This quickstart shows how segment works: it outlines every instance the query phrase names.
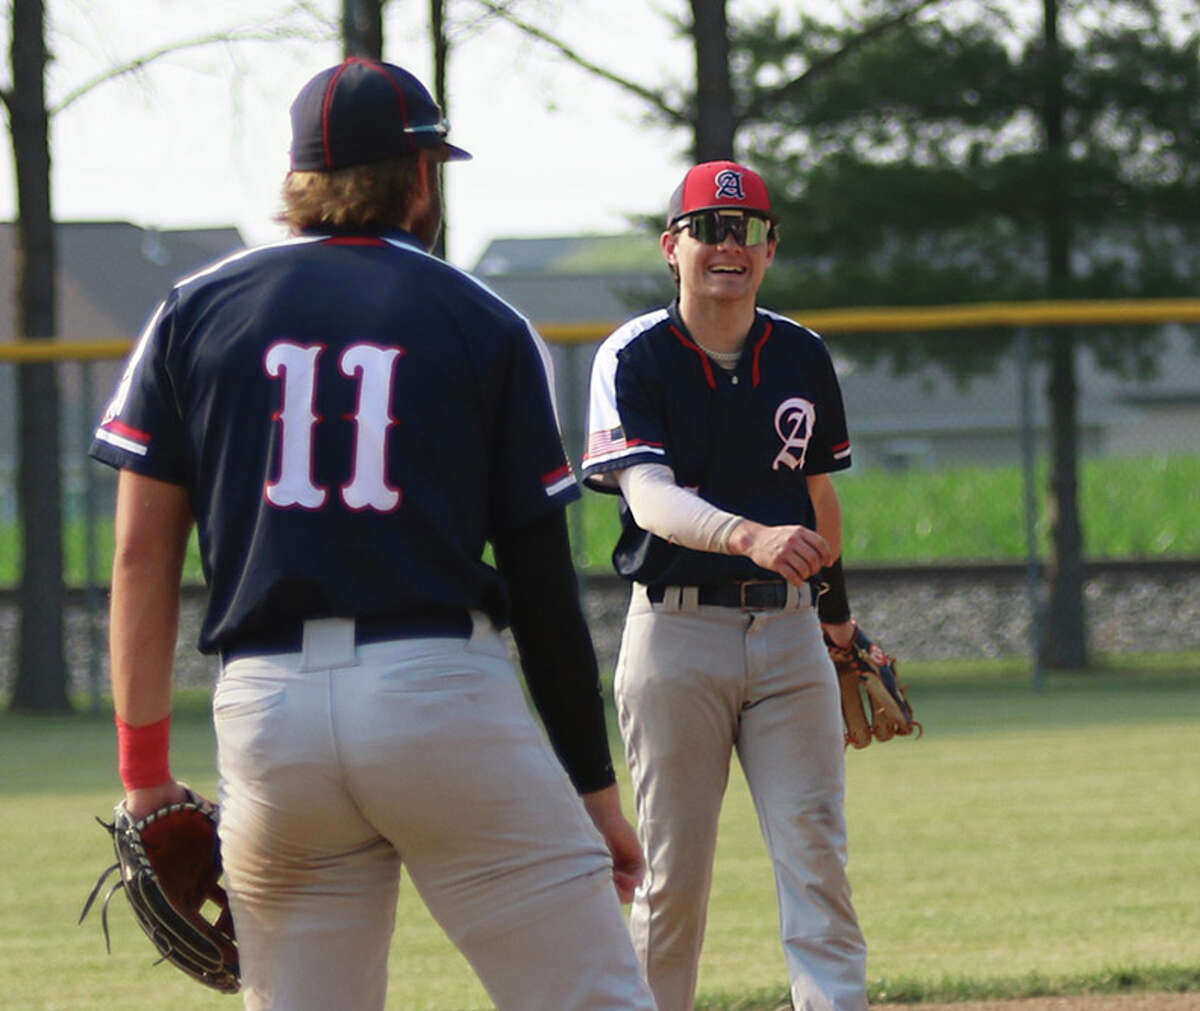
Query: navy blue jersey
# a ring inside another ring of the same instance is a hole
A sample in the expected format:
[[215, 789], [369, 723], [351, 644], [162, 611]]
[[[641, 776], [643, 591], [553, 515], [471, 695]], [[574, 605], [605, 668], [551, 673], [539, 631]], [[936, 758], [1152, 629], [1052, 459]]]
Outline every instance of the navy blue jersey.
[[[806, 476], [846, 469], [852, 460], [840, 388], [827, 348], [816, 334], [779, 315], [759, 309], [735, 371], [726, 373], [694, 342], [673, 305], [633, 319], [614, 332], [597, 351], [592, 372], [587, 443], [583, 460], [584, 483], [599, 491], [618, 492], [614, 472], [642, 462], [671, 466], [678, 484], [695, 492], [710, 504], [767, 525], [796, 524], [815, 527], [814, 509], [808, 494]], [[673, 545], [639, 528], [622, 500], [622, 534], [612, 557], [620, 575], [651, 585], [711, 585], [729, 580], [774, 577], [745, 557], [702, 552]]]
[[554, 415], [548, 350], [524, 317], [466, 274], [423, 252], [405, 231], [376, 235], [304, 236], [236, 254], [180, 282], [147, 324], [91, 446], [91, 455], [104, 463], [188, 488], [210, 597], [198, 645], [211, 653], [240, 638], [311, 617], [397, 617], [439, 607], [485, 609], [500, 626], [506, 620], [502, 578], [481, 559], [487, 539], [533, 522], [579, 496]]

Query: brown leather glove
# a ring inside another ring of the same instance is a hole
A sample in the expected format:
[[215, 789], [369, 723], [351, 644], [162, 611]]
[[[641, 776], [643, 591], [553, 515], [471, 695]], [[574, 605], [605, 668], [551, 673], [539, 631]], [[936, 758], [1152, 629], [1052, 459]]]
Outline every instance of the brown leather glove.
[[916, 722], [904, 688], [897, 679], [895, 662], [854, 623], [854, 635], [845, 647], [837, 646], [825, 632], [825, 642], [839, 678], [846, 744], [861, 750], [871, 743], [872, 738], [881, 741], [922, 731], [920, 723]]

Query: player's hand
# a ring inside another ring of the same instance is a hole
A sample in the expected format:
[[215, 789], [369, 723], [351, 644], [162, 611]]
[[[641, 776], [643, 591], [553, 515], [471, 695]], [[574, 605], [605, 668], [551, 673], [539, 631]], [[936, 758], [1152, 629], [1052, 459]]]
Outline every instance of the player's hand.
[[828, 542], [813, 529], [800, 525], [766, 526], [750, 520], [742, 520], [729, 537], [729, 550], [748, 557], [762, 568], [775, 572], [791, 583], [798, 586], [836, 560]]
[[187, 787], [173, 779], [157, 786], [126, 791], [125, 806], [131, 817], [136, 820], [163, 807], [187, 800], [189, 795]]
[[632, 901], [635, 890], [642, 881], [646, 870], [646, 862], [634, 829], [621, 810], [618, 788], [615, 784], [605, 789], [582, 795], [582, 799], [591, 819], [604, 838], [612, 857], [613, 865], [613, 879], [620, 903], [626, 904]]

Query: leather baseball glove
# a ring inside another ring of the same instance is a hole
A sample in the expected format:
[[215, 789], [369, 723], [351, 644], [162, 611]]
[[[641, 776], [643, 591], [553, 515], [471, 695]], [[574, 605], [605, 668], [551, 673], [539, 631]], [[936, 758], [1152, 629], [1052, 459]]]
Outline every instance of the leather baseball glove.
[[922, 731], [920, 723], [915, 720], [903, 686], [897, 679], [895, 662], [854, 623], [854, 635], [846, 647], [838, 647], [825, 632], [825, 642], [838, 674], [845, 731], [845, 743], [859, 749], [867, 747], [873, 739], [885, 741], [897, 735], [906, 736], [916, 731], [919, 736]]
[[[236, 993], [239, 988], [239, 960], [232, 920], [225, 891], [218, 882], [222, 872], [217, 833], [217, 807], [189, 790], [187, 801], [165, 806], [138, 820], [132, 818], [122, 802], [115, 808], [112, 824], [96, 819], [111, 834], [117, 862], [102, 873], [85, 904], [78, 921], [82, 923], [107, 879], [118, 869], [121, 875], [104, 896], [101, 918], [107, 949], [109, 945], [107, 917], [108, 902], [117, 890], [123, 889], [138, 922], [162, 957], [193, 978], [223, 993]], [[212, 922], [201, 911], [209, 902], [219, 910]]]

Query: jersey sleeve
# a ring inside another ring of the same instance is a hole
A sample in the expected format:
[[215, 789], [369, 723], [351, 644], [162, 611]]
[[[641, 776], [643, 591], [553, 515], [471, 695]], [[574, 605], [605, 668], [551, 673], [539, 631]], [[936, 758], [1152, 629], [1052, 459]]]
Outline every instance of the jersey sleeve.
[[174, 484], [185, 485], [187, 480], [184, 450], [185, 434], [167, 363], [168, 340], [174, 318], [172, 296], [159, 306], [148, 322], [129, 356], [121, 379], [94, 434], [89, 454], [92, 458], [118, 469], [128, 469], [143, 475]]
[[553, 364], [544, 341], [527, 322], [523, 322], [513, 339], [509, 373], [500, 399], [495, 442], [493, 524], [499, 530], [509, 530], [523, 526], [579, 498], [579, 487], [563, 446], [555, 402]]
[[821, 399], [817, 411], [816, 439], [806, 461], [805, 472], [811, 474], [827, 473], [848, 469], [851, 465], [851, 446], [842, 394], [834, 366], [826, 345], [818, 339]]
[[636, 344], [623, 338], [619, 330], [599, 348], [593, 361], [590, 386], [586, 445], [581, 459], [585, 485], [595, 490], [616, 494], [619, 490], [615, 473], [637, 463], [671, 464], [660, 414], [654, 406], [648, 356], [638, 354]]

